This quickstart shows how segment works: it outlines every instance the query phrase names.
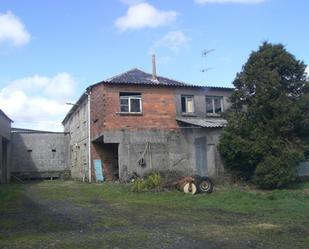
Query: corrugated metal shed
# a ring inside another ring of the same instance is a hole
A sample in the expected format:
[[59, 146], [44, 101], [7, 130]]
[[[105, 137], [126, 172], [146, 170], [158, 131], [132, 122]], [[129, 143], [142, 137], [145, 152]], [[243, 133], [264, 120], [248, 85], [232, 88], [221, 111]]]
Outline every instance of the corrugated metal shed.
[[227, 125], [227, 121], [225, 119], [221, 118], [206, 118], [188, 117], [177, 117], [176, 120], [184, 123], [193, 125], [205, 128], [221, 128], [226, 126]]

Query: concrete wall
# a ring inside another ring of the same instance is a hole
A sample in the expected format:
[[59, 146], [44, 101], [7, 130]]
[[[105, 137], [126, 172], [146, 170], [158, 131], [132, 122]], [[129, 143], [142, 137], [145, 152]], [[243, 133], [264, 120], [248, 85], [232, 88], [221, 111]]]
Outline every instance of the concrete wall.
[[206, 114], [206, 96], [219, 96], [223, 97], [223, 111], [224, 111], [230, 108], [231, 104], [229, 101], [229, 99], [231, 92], [224, 89], [214, 89], [210, 88], [202, 89], [196, 88], [198, 89], [192, 88], [194, 89], [182, 88], [178, 88], [175, 92], [175, 100], [177, 113], [177, 117], [182, 115], [181, 108], [181, 96], [184, 95], [190, 95], [194, 96], [194, 111], [193, 115], [199, 117], [205, 118], [208, 116], [214, 117], [218, 117], [221, 115], [219, 114]]
[[4, 183], [9, 182], [10, 178], [10, 159], [9, 155], [10, 151], [11, 129], [11, 122], [6, 116], [2, 114], [2, 110], [0, 113], [0, 183]]
[[10, 140], [11, 134], [11, 121], [7, 119], [8, 118], [0, 114], [0, 136], [3, 136], [1, 137], [8, 139], [6, 140]]
[[66, 173], [67, 175], [69, 169], [67, 156], [68, 152], [69, 135], [62, 133], [45, 133], [22, 132], [18, 133], [12, 133], [11, 170], [11, 174], [23, 178], [38, 178], [59, 177]]
[[87, 118], [88, 108], [88, 103], [87, 98], [80, 103], [78, 105], [74, 113], [64, 124], [64, 131], [69, 134], [70, 139], [68, 145], [68, 150], [69, 166], [71, 173], [72, 178], [81, 179], [88, 178], [88, 122]]
[[[121, 179], [126, 179], [131, 176], [133, 172], [142, 175], [148, 172], [152, 169], [163, 171], [175, 171], [180, 172], [184, 175], [202, 174], [210, 176], [217, 179], [222, 175], [223, 169], [216, 147], [221, 129], [193, 129], [181, 129], [168, 131], [160, 130], [134, 131], [116, 131], [104, 133], [104, 143], [119, 143], [118, 151], [119, 153], [119, 171]], [[207, 139], [207, 146], [205, 152], [207, 156], [207, 172], [205, 168], [203, 173], [199, 172], [196, 166], [196, 157], [195, 138], [206, 137]], [[144, 167], [139, 166], [137, 162], [143, 153], [148, 142], [150, 145], [150, 151], [145, 156], [146, 166]], [[150, 153], [151, 157], [152, 165], [150, 165]]]

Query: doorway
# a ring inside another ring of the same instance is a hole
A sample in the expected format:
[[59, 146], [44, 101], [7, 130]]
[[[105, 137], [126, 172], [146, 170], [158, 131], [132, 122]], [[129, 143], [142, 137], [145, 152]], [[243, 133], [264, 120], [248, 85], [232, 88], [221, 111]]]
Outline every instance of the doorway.
[[99, 157], [100, 158], [93, 158], [101, 161], [101, 163], [103, 174], [104, 179], [109, 181], [118, 180], [119, 178], [118, 150], [119, 144], [117, 143], [106, 143], [96, 142], [95, 144], [94, 142], [94, 146]]

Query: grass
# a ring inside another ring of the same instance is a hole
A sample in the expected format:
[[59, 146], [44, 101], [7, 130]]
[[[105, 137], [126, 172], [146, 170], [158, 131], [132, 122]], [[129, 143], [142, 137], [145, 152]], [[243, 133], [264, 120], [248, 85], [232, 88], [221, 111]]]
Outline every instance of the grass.
[[222, 186], [209, 195], [186, 195], [178, 191], [164, 192], [131, 192], [129, 186], [114, 183], [90, 184], [68, 181], [45, 181], [26, 184], [0, 185], [0, 248], [136, 248], [309, 248], [309, 183], [303, 183], [290, 190], [261, 191], [243, 187]]

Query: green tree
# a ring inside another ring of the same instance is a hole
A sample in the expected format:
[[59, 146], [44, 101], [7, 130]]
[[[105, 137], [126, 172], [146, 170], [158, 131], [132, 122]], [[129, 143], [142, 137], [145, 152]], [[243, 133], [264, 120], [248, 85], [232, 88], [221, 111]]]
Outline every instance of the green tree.
[[226, 115], [228, 125], [220, 137], [219, 150], [227, 167], [233, 174], [246, 180], [252, 180], [259, 186], [263, 188], [273, 188], [284, 187], [295, 179], [296, 167], [304, 157], [309, 155], [309, 88], [308, 79], [305, 71], [306, 66], [302, 61], [296, 60], [294, 56], [288, 52], [283, 45], [264, 42], [257, 51], [252, 52], [248, 60], [236, 77], [233, 83], [235, 90], [231, 97], [232, 106]]

